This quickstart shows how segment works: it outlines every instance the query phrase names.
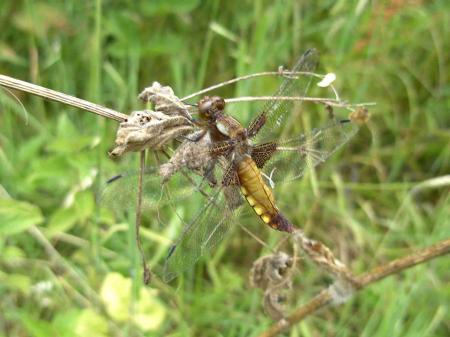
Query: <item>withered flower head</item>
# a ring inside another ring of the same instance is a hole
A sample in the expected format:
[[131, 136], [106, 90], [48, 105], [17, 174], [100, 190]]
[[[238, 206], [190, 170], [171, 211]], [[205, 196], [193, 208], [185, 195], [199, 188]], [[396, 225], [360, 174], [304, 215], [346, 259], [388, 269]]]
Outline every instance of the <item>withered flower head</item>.
[[268, 255], [260, 258], [254, 262], [250, 274], [250, 282], [253, 287], [257, 287], [265, 289], [270, 286], [278, 284], [284, 281], [288, 277], [290, 276], [288, 272], [293, 266], [293, 258], [287, 254], [283, 252], [278, 252], [275, 254]]
[[152, 86], [146, 88], [140, 93], [138, 97], [143, 101], [147, 103], [152, 103], [156, 111], [160, 111], [167, 115], [176, 115], [183, 116], [191, 120], [190, 114], [186, 105], [180, 101], [180, 100], [174, 93], [170, 86], [163, 86], [158, 82], [154, 81]]
[[361, 125], [367, 122], [370, 118], [370, 113], [369, 113], [367, 108], [365, 107], [361, 107], [359, 108], [351, 113], [350, 112], [349, 118], [351, 121], [357, 124]]
[[120, 124], [117, 132], [115, 141], [116, 147], [110, 152], [110, 156], [120, 156], [127, 152], [131, 152], [141, 151], [146, 149], [157, 150], [161, 150], [171, 141], [190, 132], [194, 129], [191, 116], [183, 103], [174, 95], [173, 90], [169, 87], [163, 87], [157, 81], [150, 87], [146, 89], [138, 96], [147, 102], [151, 102], [154, 106], [155, 110], [133, 111], [128, 119]]
[[310, 239], [300, 230], [296, 230], [293, 235], [294, 241], [298, 246], [300, 250], [306, 253], [312, 260], [315, 263], [326, 271], [332, 274], [338, 278], [347, 280], [350, 282], [355, 282], [352, 274], [344, 263], [337, 259], [329, 248], [320, 242], [315, 240]]
[[207, 168], [211, 160], [209, 149], [211, 142], [209, 137], [207, 134], [195, 141], [191, 140], [197, 138], [202, 131], [198, 131], [187, 136], [185, 141], [180, 145], [171, 157], [169, 161], [160, 167], [160, 173], [163, 182], [167, 181], [170, 177], [184, 167], [197, 172], [201, 175], [204, 175]]
[[279, 252], [277, 253], [262, 257], [255, 261], [250, 273], [250, 282], [253, 287], [262, 288], [264, 291], [263, 306], [266, 313], [272, 318], [276, 320], [282, 319], [285, 315], [285, 303], [288, 297], [287, 294], [292, 290], [292, 273], [291, 271], [294, 265], [294, 259], [286, 253]]

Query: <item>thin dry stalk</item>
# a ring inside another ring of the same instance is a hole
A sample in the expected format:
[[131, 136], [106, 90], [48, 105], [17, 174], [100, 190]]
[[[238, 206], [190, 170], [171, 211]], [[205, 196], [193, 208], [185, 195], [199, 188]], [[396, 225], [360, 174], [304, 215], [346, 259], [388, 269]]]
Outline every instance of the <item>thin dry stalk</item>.
[[137, 201], [135, 219], [135, 229], [136, 241], [138, 249], [140, 254], [143, 271], [143, 280], [145, 285], [149, 284], [151, 277], [151, 272], [146, 262], [145, 254], [142, 247], [140, 233], [140, 228], [142, 220], [142, 209], [143, 187], [143, 178], [145, 167], [145, 150], [140, 152], [140, 159], [138, 181], [138, 186]]
[[293, 235], [295, 246], [302, 250], [316, 265], [335, 276], [338, 279], [344, 280], [353, 286], [356, 281], [354, 277], [346, 265], [336, 258], [330, 249], [324, 244], [319, 241], [310, 239], [306, 236], [302, 230], [296, 230]]
[[289, 101], [305, 101], [324, 104], [328, 106], [344, 108], [352, 108], [368, 106], [375, 105], [375, 103], [371, 102], [360, 103], [352, 104], [341, 101], [336, 99], [316, 97], [287, 96], [245, 96], [241, 97], [225, 99], [226, 104], [233, 103], [244, 102], [263, 101], [267, 101], [276, 99], [282, 101], [284, 100]]
[[251, 231], [245, 226], [243, 225], [239, 222], [237, 222], [237, 225], [245, 232], [257, 242], [262, 246], [266, 248], [272, 252], [274, 255], [276, 252], [276, 250], [274, 249], [269, 245], [262, 239]]
[[[329, 85], [336, 97], [335, 99], [327, 98], [300, 97], [290, 96], [251, 96], [225, 99], [225, 103], [230, 103], [258, 101], [266, 101], [276, 99], [281, 100], [304, 101], [309, 101], [324, 104], [328, 106], [347, 108], [348, 109], [374, 105], [377, 103], [371, 102], [359, 103], [353, 105], [339, 99], [338, 93], [335, 87], [331, 84]], [[257, 77], [270, 76], [290, 77], [301, 76], [311, 76], [319, 78], [324, 78], [324, 75], [311, 72], [293, 72], [288, 70], [284, 70], [281, 66], [278, 71], [268, 71], [241, 76], [227, 81], [222, 82], [206, 88], [182, 98], [181, 101], [185, 101], [196, 96], [198, 96], [225, 86], [246, 80], [252, 79]]]
[[[446, 254], [450, 253], [450, 239], [446, 239], [434, 245], [414, 252], [404, 257], [392, 261], [386, 264], [379, 266], [368, 272], [356, 277], [356, 284], [353, 289], [354, 292], [361, 290], [370, 285], [384, 278], [401, 272], [406, 269], [417, 265]], [[310, 301], [296, 310], [288, 317], [279, 321], [258, 336], [261, 337], [272, 337], [277, 335], [286, 330], [306, 317], [314, 313], [320, 309], [337, 302], [330, 288], [323, 290]]]
[[198, 96], [217, 89], [237, 82], [254, 78], [258, 77], [269, 76], [294, 76], [301, 75], [314, 76], [320, 78], [324, 76], [310, 72], [295, 72], [283, 70], [282, 69], [278, 71], [269, 71], [251, 74], [242, 76], [226, 81], [219, 83], [196, 92], [182, 98], [181, 101], [185, 101], [196, 96]]
[[0, 85], [9, 88], [33, 94], [44, 98], [50, 100], [58, 102], [82, 109], [96, 114], [100, 116], [122, 122], [126, 120], [128, 116], [112, 109], [81, 99], [56, 91], [47, 88], [23, 81], [4, 75], [0, 75]]

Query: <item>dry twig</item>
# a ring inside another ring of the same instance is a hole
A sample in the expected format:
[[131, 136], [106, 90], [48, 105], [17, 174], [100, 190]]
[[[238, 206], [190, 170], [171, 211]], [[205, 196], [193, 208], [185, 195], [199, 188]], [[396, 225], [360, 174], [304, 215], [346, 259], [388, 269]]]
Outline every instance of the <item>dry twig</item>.
[[219, 83], [196, 92], [182, 98], [181, 101], [185, 101], [189, 99], [206, 93], [231, 84], [236, 83], [240, 81], [246, 80], [258, 77], [269, 76], [284, 76], [284, 77], [301, 75], [314, 76], [320, 78], [324, 76], [314, 73], [308, 72], [294, 72], [287, 70], [283, 70], [282, 67], [277, 71], [269, 71], [251, 74], [242, 76]]
[[253, 263], [253, 266], [250, 272], [250, 283], [252, 287], [263, 289], [264, 293], [263, 307], [267, 314], [274, 319], [282, 319], [285, 315], [285, 308], [284, 304], [288, 293], [292, 292], [292, 271], [295, 266], [295, 257], [292, 257], [285, 253], [281, 252], [277, 252], [262, 257]]
[[342, 108], [354, 108], [375, 105], [375, 103], [371, 102], [351, 104], [340, 100], [330, 98], [314, 97], [288, 96], [243, 96], [241, 97], [225, 99], [226, 104], [233, 103], [243, 102], [264, 101], [272, 100], [274, 99], [282, 101], [284, 100], [289, 101], [305, 101], [323, 104], [327, 106], [337, 107]]
[[[379, 266], [370, 271], [355, 278], [356, 283], [353, 288], [353, 292], [361, 290], [373, 283], [391, 275], [399, 273], [404, 270], [446, 254], [450, 253], [450, 239], [446, 239], [434, 245], [414, 252], [404, 257], [400, 258]], [[335, 284], [328, 288], [323, 290], [310, 301], [296, 310], [288, 317], [277, 322], [268, 329], [259, 335], [259, 337], [273, 337], [286, 330], [306, 317], [314, 313], [320, 309], [329, 305], [343, 303], [336, 298], [336, 286]]]
[[145, 285], [149, 284], [152, 275], [150, 270], [146, 262], [145, 254], [142, 247], [140, 233], [140, 229], [142, 221], [142, 209], [143, 187], [143, 178], [145, 167], [145, 150], [140, 152], [140, 163], [138, 179], [138, 190], [135, 220], [135, 234], [136, 242], [141, 259], [143, 270], [143, 280]]
[[103, 117], [122, 122], [126, 120], [128, 116], [124, 114], [103, 106], [56, 91], [7, 76], [0, 74], [0, 85], [9, 88], [26, 92], [51, 100], [92, 112]]
[[152, 105], [153, 110], [136, 111], [132, 112], [127, 120], [121, 123], [117, 131], [115, 142], [116, 146], [110, 153], [111, 157], [120, 156], [127, 152], [139, 152], [147, 149], [152, 150], [162, 150], [173, 140], [193, 131], [194, 127], [191, 116], [185, 106], [174, 93], [172, 89], [168, 86], [162, 86], [158, 82], [154, 82], [150, 87], [145, 88], [139, 97], [143, 101]]
[[295, 242], [302, 251], [307, 254], [310, 259], [317, 265], [321, 268], [330, 273], [339, 279], [345, 280], [351, 284], [355, 284], [355, 279], [351, 272], [344, 263], [337, 259], [329, 248], [319, 241], [310, 239], [306, 236], [302, 230], [298, 229], [293, 234], [293, 238]]
[[[373, 102], [351, 104], [341, 100], [335, 87], [330, 82], [329, 86], [335, 95], [335, 98], [309, 97], [283, 96], [250, 96], [225, 99], [226, 103], [250, 102], [257, 101], [266, 101], [275, 99], [279, 100], [302, 101], [310, 101], [310, 102], [323, 104], [329, 106], [344, 108], [352, 110], [356, 108], [369, 106], [377, 104]], [[237, 82], [252, 79], [258, 77], [268, 76], [291, 77], [296, 78], [300, 76], [309, 76], [323, 79], [327, 76], [311, 72], [293, 72], [289, 70], [285, 70], [281, 66], [278, 71], [269, 71], [251, 74], [242, 76], [216, 84], [184, 97], [179, 100], [184, 101], [189, 99]]]

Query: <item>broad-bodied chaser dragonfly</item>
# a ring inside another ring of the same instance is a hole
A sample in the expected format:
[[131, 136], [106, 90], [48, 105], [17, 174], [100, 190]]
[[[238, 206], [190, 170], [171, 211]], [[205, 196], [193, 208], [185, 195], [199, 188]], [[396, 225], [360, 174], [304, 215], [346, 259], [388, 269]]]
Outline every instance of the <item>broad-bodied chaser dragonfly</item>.
[[[356, 133], [358, 126], [349, 119], [340, 120], [333, 118], [323, 127], [286, 139], [280, 139], [279, 134], [294, 106], [294, 102], [276, 97], [297, 96], [304, 97], [312, 77], [295, 75], [313, 73], [318, 60], [317, 52], [312, 49], [304, 53], [286, 77], [272, 99], [267, 102], [258, 116], [245, 128], [235, 119], [225, 113], [225, 100], [219, 96], [204, 97], [196, 105], [198, 117], [195, 123], [199, 129], [192, 134], [188, 135], [171, 156], [169, 161], [161, 165], [147, 180], [145, 193], [151, 196], [148, 207], [155, 211], [159, 222], [181, 221], [184, 225], [181, 233], [169, 249], [164, 261], [164, 266], [158, 272], [166, 282], [171, 280], [184, 270], [190, 268], [198, 259], [221, 241], [241, 210], [245, 199], [262, 222], [277, 230], [290, 233], [296, 228], [283, 214], [278, 207], [271, 186], [275, 183], [292, 180], [301, 177], [306, 167], [313, 167], [323, 162]], [[113, 189], [112, 195], [120, 208], [120, 193]], [[168, 214], [176, 214], [175, 218], [161, 219]], [[156, 252], [155, 260], [161, 253]]]

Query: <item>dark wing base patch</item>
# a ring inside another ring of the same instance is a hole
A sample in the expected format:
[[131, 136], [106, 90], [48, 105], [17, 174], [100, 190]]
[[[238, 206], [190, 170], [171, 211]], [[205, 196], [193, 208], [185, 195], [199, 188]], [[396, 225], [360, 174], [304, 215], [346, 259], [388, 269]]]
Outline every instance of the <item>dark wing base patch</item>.
[[265, 164], [272, 156], [277, 149], [277, 144], [273, 142], [269, 142], [271, 143], [266, 143], [255, 146], [252, 150], [251, 156], [252, 158], [255, 162], [258, 168], [263, 168]]

